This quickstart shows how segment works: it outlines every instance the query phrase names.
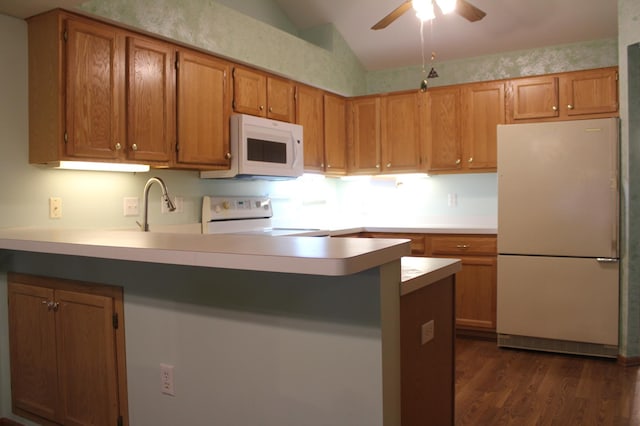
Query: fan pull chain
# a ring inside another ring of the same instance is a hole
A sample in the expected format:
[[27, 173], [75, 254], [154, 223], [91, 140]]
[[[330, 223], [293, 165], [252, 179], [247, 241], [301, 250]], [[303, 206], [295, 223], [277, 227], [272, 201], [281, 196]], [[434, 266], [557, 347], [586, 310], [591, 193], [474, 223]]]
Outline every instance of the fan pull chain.
[[422, 66], [422, 75], [423, 77], [420, 84], [420, 92], [426, 92], [428, 85], [427, 75], [425, 66], [424, 39], [424, 34], [423, 29], [424, 21], [420, 20], [420, 32], [421, 44]]

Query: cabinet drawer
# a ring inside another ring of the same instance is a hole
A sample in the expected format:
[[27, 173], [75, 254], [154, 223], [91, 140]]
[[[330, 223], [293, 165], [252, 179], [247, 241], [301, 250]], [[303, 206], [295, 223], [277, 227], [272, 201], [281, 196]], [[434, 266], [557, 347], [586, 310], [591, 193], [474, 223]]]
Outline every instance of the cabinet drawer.
[[486, 236], [450, 235], [445, 236], [432, 236], [431, 240], [432, 254], [437, 255], [447, 254], [458, 255], [496, 255], [497, 251], [497, 241], [495, 236]]
[[411, 255], [426, 255], [425, 243], [425, 239], [424, 235], [419, 234], [403, 233], [387, 233], [367, 232], [360, 235], [364, 237], [375, 238], [398, 239], [408, 239], [412, 241], [410, 242], [411, 248]]

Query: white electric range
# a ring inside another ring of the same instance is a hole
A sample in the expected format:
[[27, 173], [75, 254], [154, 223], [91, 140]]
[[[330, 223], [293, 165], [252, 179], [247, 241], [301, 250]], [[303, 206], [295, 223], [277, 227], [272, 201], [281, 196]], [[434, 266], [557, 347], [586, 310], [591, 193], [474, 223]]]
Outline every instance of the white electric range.
[[238, 234], [256, 234], [274, 236], [330, 236], [326, 230], [315, 228], [297, 228], [273, 227], [272, 221], [273, 215], [272, 203], [269, 197], [255, 196], [240, 197], [236, 196], [204, 196], [202, 206], [202, 234], [211, 234], [231, 233]]

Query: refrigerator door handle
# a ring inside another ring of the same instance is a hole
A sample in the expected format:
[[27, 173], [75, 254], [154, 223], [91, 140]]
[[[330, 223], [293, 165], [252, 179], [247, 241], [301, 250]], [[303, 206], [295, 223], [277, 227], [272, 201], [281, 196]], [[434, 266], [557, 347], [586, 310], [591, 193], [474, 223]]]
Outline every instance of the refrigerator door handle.
[[604, 263], [616, 263], [620, 260], [616, 258], [604, 258], [598, 257], [600, 258], [596, 258], [597, 262]]

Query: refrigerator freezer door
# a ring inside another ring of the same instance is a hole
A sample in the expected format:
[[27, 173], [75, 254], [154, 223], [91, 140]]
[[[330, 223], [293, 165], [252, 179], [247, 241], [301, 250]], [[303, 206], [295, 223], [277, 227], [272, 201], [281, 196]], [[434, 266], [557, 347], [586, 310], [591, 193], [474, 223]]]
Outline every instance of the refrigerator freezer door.
[[559, 256], [604, 257], [618, 258], [618, 119], [604, 119], [549, 123], [506, 125], [498, 126], [498, 252], [508, 254], [529, 254]]
[[595, 259], [552, 257], [498, 255], [497, 333], [609, 345], [618, 345], [618, 288], [619, 268], [617, 262], [599, 262]]

